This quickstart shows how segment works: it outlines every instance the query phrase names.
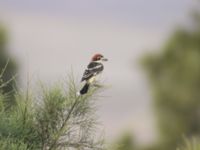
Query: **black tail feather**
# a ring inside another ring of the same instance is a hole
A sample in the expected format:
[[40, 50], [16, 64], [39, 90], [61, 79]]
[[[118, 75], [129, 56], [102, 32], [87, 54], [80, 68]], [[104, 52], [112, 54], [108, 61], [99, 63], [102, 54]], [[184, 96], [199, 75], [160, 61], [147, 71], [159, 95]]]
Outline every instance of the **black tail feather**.
[[87, 93], [89, 89], [90, 84], [86, 83], [80, 91], [81, 96], [82, 95]]

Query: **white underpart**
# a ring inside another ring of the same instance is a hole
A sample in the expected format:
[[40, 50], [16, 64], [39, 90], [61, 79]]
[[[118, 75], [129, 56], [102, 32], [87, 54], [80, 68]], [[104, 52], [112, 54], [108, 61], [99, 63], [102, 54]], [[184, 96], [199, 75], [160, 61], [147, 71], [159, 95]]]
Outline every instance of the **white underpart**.
[[96, 74], [87, 81], [87, 83], [92, 84], [94, 84], [100, 77], [101, 73], [97, 74]]

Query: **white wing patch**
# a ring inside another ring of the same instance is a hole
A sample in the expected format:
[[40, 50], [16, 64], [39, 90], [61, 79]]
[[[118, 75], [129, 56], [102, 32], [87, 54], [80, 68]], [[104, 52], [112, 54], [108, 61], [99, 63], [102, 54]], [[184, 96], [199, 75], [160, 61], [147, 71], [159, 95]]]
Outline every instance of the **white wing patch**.
[[103, 65], [99, 65], [97, 66], [96, 66], [92, 68], [88, 68], [87, 70], [93, 71], [92, 70], [101, 68], [102, 66]]
[[95, 76], [103, 71], [103, 65], [100, 63], [95, 62], [91, 62], [88, 66], [84, 73], [82, 78], [81, 81], [87, 80], [93, 77], [94, 76]]

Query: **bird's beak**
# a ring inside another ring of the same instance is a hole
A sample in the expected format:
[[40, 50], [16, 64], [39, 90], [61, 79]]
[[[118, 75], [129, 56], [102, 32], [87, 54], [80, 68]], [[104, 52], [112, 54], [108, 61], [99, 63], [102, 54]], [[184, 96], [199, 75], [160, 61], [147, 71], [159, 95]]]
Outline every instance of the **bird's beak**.
[[103, 58], [100, 60], [104, 61], [108, 61], [108, 59], [107, 58]]

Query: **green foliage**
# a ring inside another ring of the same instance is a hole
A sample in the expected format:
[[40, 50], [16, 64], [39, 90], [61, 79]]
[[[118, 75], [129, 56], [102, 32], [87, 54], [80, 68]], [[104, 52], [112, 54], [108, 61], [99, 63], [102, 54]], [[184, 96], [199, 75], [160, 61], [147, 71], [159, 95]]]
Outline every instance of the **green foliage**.
[[114, 143], [111, 149], [114, 150], [136, 150], [136, 148], [133, 137], [132, 136], [130, 133], [126, 133], [124, 134], [115, 142]]
[[185, 140], [185, 143], [183, 147], [182, 145], [179, 149], [178, 147], [177, 150], [200, 150], [200, 142], [199, 138], [193, 138], [190, 140]]
[[17, 70], [17, 66], [14, 60], [15, 59], [11, 59], [7, 51], [6, 45], [7, 43], [7, 37], [6, 30], [0, 24], [0, 74], [0, 89], [2, 93], [7, 94], [7, 97], [4, 103], [6, 105], [6, 109], [10, 107], [11, 105], [15, 104], [14, 95], [16, 87], [15, 80], [14, 80]]
[[[3, 150], [61, 150], [65, 149], [72, 150], [103, 150], [103, 140], [95, 137], [96, 128], [98, 124], [96, 119], [95, 110], [95, 100], [98, 95], [97, 94], [99, 90], [98, 88], [92, 88], [89, 93], [83, 96], [77, 96], [76, 93], [77, 89], [75, 85], [74, 81], [71, 77], [66, 85], [49, 88], [42, 86], [41, 90], [34, 96], [30, 94], [30, 89], [23, 93], [19, 93], [15, 94], [16, 100], [16, 105], [12, 106], [9, 111], [5, 111], [4, 106], [1, 102], [0, 105], [0, 149]], [[5, 96], [2, 94], [0, 94], [0, 100], [4, 100]]]
[[162, 49], [160, 54], [154, 55], [149, 55], [145, 58], [143, 63], [146, 70], [149, 76], [151, 82], [154, 99], [154, 106], [157, 117], [160, 136], [159, 140], [160, 150], [162, 149], [166, 150], [173, 149], [182, 142], [181, 138], [184, 134], [187, 137], [189, 137], [200, 134], [200, 120], [199, 116], [200, 104], [200, 51], [200, 24], [196, 21], [191, 29], [178, 29], [172, 36], [166, 44]]
[[6, 139], [0, 140], [0, 148], [3, 150], [27, 150], [28, 148], [28, 146], [22, 142], [18, 141], [20, 140], [16, 141], [12, 140], [8, 138], [9, 139]]

